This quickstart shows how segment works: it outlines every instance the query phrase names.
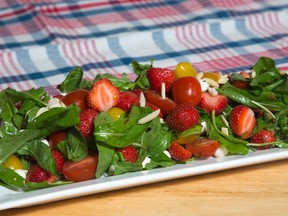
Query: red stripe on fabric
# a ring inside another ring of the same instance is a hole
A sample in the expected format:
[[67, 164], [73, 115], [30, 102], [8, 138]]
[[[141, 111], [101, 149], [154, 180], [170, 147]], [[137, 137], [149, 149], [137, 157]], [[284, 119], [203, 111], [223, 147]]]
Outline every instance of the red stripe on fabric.
[[0, 14], [0, 19], [7, 18], [7, 17], [11, 17], [18, 16], [24, 13], [29, 13], [27, 12], [33, 11], [34, 7], [31, 5], [25, 5], [25, 7], [20, 9], [15, 9], [12, 11], [8, 10], [10, 11], [5, 13]]

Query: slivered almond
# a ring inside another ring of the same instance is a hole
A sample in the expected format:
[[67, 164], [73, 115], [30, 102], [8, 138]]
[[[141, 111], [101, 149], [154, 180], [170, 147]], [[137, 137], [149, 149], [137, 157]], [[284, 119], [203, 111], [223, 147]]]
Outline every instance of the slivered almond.
[[165, 83], [162, 82], [161, 85], [161, 96], [164, 100], [166, 97], [166, 87]]
[[221, 119], [225, 126], [228, 127], [229, 127], [229, 124], [226, 118], [222, 115], [221, 114]]
[[158, 117], [159, 113], [160, 113], [160, 109], [158, 109], [153, 112], [138, 120], [138, 124], [144, 124], [151, 121], [155, 118]]
[[200, 73], [197, 73], [196, 77], [199, 81], [204, 75], [204, 73], [203, 72], [199, 72]]
[[208, 91], [211, 96], [215, 96], [218, 95], [218, 91], [214, 88], [208, 88]]
[[206, 78], [201, 79], [204, 80], [212, 87], [219, 87], [219, 85], [216, 81], [212, 80], [214, 79]]
[[140, 107], [145, 107], [146, 105], [146, 99], [143, 93], [143, 92], [140, 93], [140, 97], [139, 101]]
[[225, 135], [229, 135], [229, 132], [227, 127], [222, 127], [221, 130], [221, 132], [225, 134]]
[[224, 84], [228, 82], [229, 80], [229, 78], [227, 77], [222, 77], [218, 80], [218, 84]]

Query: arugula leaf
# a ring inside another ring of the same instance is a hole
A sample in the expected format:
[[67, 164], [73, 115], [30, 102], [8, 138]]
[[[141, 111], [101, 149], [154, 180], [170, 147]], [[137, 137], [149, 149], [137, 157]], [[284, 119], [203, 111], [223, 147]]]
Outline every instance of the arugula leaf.
[[257, 73], [255, 74], [260, 75], [270, 70], [276, 69], [275, 68], [275, 64], [274, 60], [270, 59], [272, 58], [264, 57], [260, 57], [257, 62], [253, 67], [253, 70]]
[[50, 172], [54, 175], [56, 175], [57, 174], [56, 165], [55, 161], [52, 155], [51, 148], [40, 140], [33, 140], [17, 151], [17, 154], [22, 155], [29, 155], [33, 157], [37, 162], [37, 164], [45, 170]]
[[1, 149], [0, 154], [0, 165], [4, 163], [7, 159], [19, 149], [26, 145], [28, 143], [36, 139], [42, 139], [49, 135], [49, 131], [44, 128], [42, 129], [26, 129], [23, 131], [18, 133], [18, 134], [11, 136], [4, 136], [4, 137], [0, 139], [0, 145]]
[[123, 91], [131, 90], [131, 89], [135, 88], [135, 83], [131, 82], [128, 77], [126, 73], [122, 73], [122, 77], [119, 78], [110, 74], [97, 74], [97, 75], [94, 81], [97, 81], [103, 78], [106, 78], [110, 80], [113, 84], [115, 86], [120, 90]]
[[77, 66], [77, 67], [70, 71], [63, 82], [56, 87], [63, 93], [68, 93], [73, 91], [79, 89], [80, 86], [82, 82], [83, 76], [83, 72], [81, 67]]
[[151, 64], [140, 64], [136, 61], [132, 61], [131, 64], [130, 64], [133, 70], [137, 75], [137, 79], [133, 82], [135, 82], [135, 88], [145, 89], [149, 87], [150, 85], [149, 81], [146, 75], [147, 70], [151, 68], [152, 68], [153, 61], [151, 58]]
[[108, 145], [102, 142], [97, 142], [98, 156], [98, 161], [96, 173], [96, 178], [97, 178], [101, 177], [103, 173], [107, 170], [112, 162], [114, 155], [115, 151], [115, 147]]

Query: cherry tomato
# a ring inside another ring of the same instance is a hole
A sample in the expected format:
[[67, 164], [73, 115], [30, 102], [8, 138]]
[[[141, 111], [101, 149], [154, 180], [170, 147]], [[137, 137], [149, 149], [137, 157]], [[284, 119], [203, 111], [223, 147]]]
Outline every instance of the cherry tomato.
[[76, 90], [69, 93], [63, 97], [62, 102], [67, 106], [71, 104], [75, 104], [81, 108], [81, 110], [87, 109], [86, 108], [86, 97], [88, 93], [88, 91], [81, 89], [77, 90]]
[[98, 162], [98, 157], [96, 156], [89, 155], [84, 159], [82, 160], [77, 162], [69, 161], [65, 161], [62, 170], [63, 174], [67, 180], [70, 180], [76, 182], [84, 181], [88, 180], [93, 179], [95, 178], [95, 174]]
[[196, 77], [197, 73], [196, 69], [195, 69], [191, 63], [187, 62], [179, 62], [181, 63], [177, 64], [175, 71], [176, 77], [177, 79], [183, 77], [191, 76]]
[[167, 115], [173, 110], [176, 105], [176, 103], [168, 98], [163, 99], [159, 94], [151, 90], [146, 90], [145, 95], [147, 101], [156, 106], [160, 109], [163, 115]]
[[201, 98], [201, 86], [198, 80], [194, 77], [182, 77], [173, 82], [172, 87], [172, 95], [174, 100], [177, 104], [188, 103], [193, 105], [197, 105], [200, 102]]
[[49, 140], [49, 144], [52, 149], [54, 149], [56, 144], [58, 144], [58, 143], [66, 138], [67, 132], [66, 130], [61, 130], [59, 131], [54, 132], [50, 135]]
[[23, 166], [19, 158], [15, 155], [11, 155], [5, 162], [3, 165], [5, 168], [13, 169], [14, 170], [19, 169], [23, 169]]
[[219, 78], [219, 74], [215, 72], [204, 72], [203, 75], [202, 79], [203, 78], [208, 78], [214, 80], [216, 82], [218, 82]]
[[114, 107], [110, 108], [107, 112], [114, 121], [118, 120], [121, 116], [122, 115], [126, 112], [125, 111], [118, 107]]
[[187, 150], [188, 150], [194, 155], [198, 157], [205, 158], [213, 156], [215, 152], [218, 148], [219, 147], [219, 143], [217, 140], [213, 140], [208, 138], [200, 138], [186, 145]]

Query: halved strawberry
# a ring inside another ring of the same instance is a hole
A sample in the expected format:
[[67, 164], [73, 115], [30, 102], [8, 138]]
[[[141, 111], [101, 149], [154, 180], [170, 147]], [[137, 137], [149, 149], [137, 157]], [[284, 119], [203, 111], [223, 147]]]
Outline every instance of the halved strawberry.
[[64, 158], [63, 156], [58, 150], [54, 149], [52, 151], [52, 155], [55, 161], [57, 170], [59, 172], [63, 171], [62, 170], [62, 169], [64, 162]]
[[139, 106], [139, 96], [133, 92], [131, 91], [123, 91], [125, 92], [120, 92], [119, 99], [117, 106], [118, 107], [127, 112], [129, 112], [133, 104], [134, 105]]
[[80, 112], [80, 122], [81, 122], [79, 126], [78, 126], [80, 131], [86, 140], [87, 139], [88, 139], [93, 132], [94, 128], [94, 121], [98, 113], [96, 110], [92, 109], [86, 109]]
[[40, 182], [47, 181], [47, 180], [50, 176], [48, 172], [47, 172], [39, 166], [38, 165], [35, 165], [31, 166], [27, 173], [26, 177], [26, 181], [33, 182]]
[[138, 157], [138, 153], [136, 149], [134, 148], [136, 147], [134, 147], [130, 145], [131, 146], [129, 146], [122, 148], [118, 148], [117, 151], [122, 153], [123, 157], [124, 157], [125, 161], [135, 163], [137, 161]]
[[150, 68], [147, 72], [147, 74], [146, 74], [150, 84], [150, 88], [153, 90], [157, 91], [159, 94], [161, 90], [161, 84], [164, 83], [165, 83], [165, 89], [167, 93], [170, 92], [171, 86], [172, 83], [176, 80], [176, 76], [174, 72], [174, 71], [171, 70], [166, 68], [161, 68], [153, 67], [155, 68]]
[[106, 111], [112, 107], [117, 105], [117, 104], [119, 100], [119, 96], [120, 92], [118, 88], [114, 86], [110, 80], [106, 78], [102, 78], [94, 83], [87, 96], [87, 100], [88, 106], [98, 111]]
[[239, 105], [235, 107], [234, 107], [230, 113], [229, 120], [230, 126], [234, 134], [243, 138], [244, 139], [246, 139], [251, 136], [252, 132], [256, 125], [256, 119], [254, 115], [254, 113], [252, 109], [244, 105]]
[[180, 133], [194, 126], [199, 123], [198, 122], [200, 117], [198, 112], [196, 108], [191, 104], [178, 104], [167, 117], [166, 120], [166, 122], [170, 129], [174, 129], [176, 132], [180, 132]]
[[174, 140], [168, 149], [169, 154], [170, 153], [172, 159], [179, 161], [186, 161], [191, 158], [192, 154], [192, 153], [176, 142]]
[[[262, 129], [251, 137], [250, 140], [251, 143], [268, 143], [276, 141], [276, 139], [273, 132], [269, 130], [263, 129]], [[257, 146], [254, 148], [261, 149], [267, 149], [271, 147], [271, 145], [265, 145], [263, 146]]]
[[206, 92], [202, 92], [201, 95], [201, 99], [199, 103], [198, 102], [198, 106], [206, 111], [211, 114], [214, 109], [215, 111], [215, 115], [218, 115], [222, 113], [226, 107], [228, 103], [228, 98], [224, 95], [218, 93], [217, 95], [213, 96], [210, 93]]

